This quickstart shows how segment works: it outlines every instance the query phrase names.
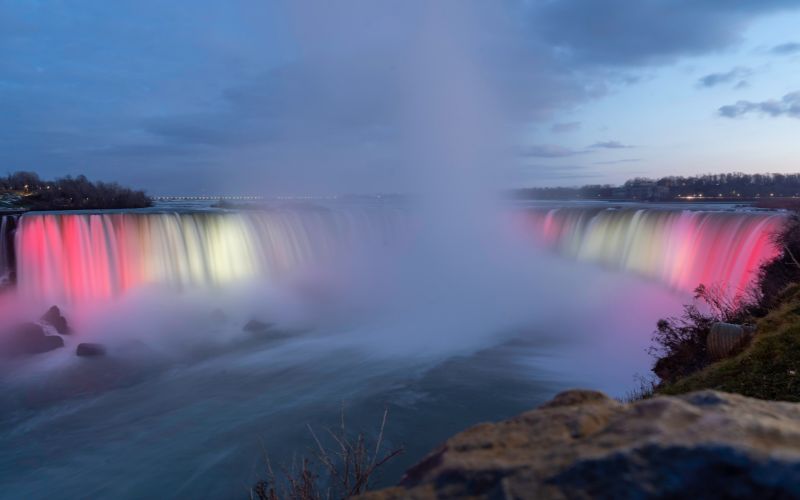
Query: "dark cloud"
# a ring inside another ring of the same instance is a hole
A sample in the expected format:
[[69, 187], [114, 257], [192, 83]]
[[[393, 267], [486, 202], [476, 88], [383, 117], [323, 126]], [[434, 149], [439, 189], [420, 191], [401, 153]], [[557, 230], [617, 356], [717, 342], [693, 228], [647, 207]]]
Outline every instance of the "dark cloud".
[[597, 149], [599, 148], [602, 149], [624, 149], [633, 148], [633, 146], [624, 144], [618, 141], [610, 140], [606, 141], [597, 142], [587, 147]]
[[800, 91], [787, 94], [778, 100], [771, 100], [756, 102], [742, 100], [737, 103], [720, 107], [718, 111], [719, 115], [728, 118], [736, 118], [751, 113], [757, 113], [773, 117], [779, 117], [784, 116], [800, 119]]
[[713, 73], [704, 76], [697, 81], [698, 86], [708, 88], [722, 84], [731, 83], [738, 80], [737, 89], [746, 86], [746, 82], [742, 79], [751, 75], [753, 71], [748, 68], [740, 67], [736, 67], [727, 72]]
[[265, 138], [266, 134], [262, 132], [253, 137], [251, 133], [241, 127], [231, 126], [226, 127], [222, 124], [214, 121], [219, 115], [188, 114], [183, 115], [149, 118], [143, 121], [143, 130], [166, 143], [188, 146], [194, 146], [198, 145], [219, 147], [229, 145], [239, 145]]
[[673, 61], [680, 56], [700, 54], [725, 48], [740, 41], [743, 28], [758, 15], [798, 7], [797, 0], [738, 0], [734, 2], [723, 0], [563, 0], [535, 2], [531, 10], [531, 21], [535, 29], [567, 59], [586, 64], [629, 65], [657, 64]]
[[800, 43], [794, 42], [789, 42], [775, 46], [770, 51], [770, 52], [777, 55], [790, 55], [800, 53]]
[[551, 131], [555, 133], [565, 133], [574, 131], [579, 130], [581, 126], [581, 122], [565, 122], [561, 123], [556, 123], [551, 126]]
[[524, 148], [520, 151], [520, 155], [524, 157], [549, 158], [558, 158], [574, 156], [587, 153], [583, 150], [576, 150], [571, 148], [550, 144], [543, 144], [539, 145], [535, 145]]
[[[343, 5], [282, 0], [197, 0], [191, 3], [154, 0], [86, 0], [74, 5], [56, 0], [0, 2], [0, 167], [37, 169], [45, 176], [83, 173], [96, 178], [135, 183], [152, 181], [156, 190], [203, 186], [216, 189], [232, 177], [240, 186], [242, 177], [281, 190], [303, 190], [311, 178], [334, 189], [382, 190], [410, 167], [401, 154], [409, 91], [450, 77], [431, 60], [420, 61], [430, 48], [419, 42], [420, 24], [429, 2], [353, 1]], [[438, 62], [471, 64], [497, 97], [495, 105], [513, 124], [550, 123], [565, 110], [637, 82], [643, 72], [639, 66], [674, 61], [678, 57], [723, 49], [737, 42], [744, 29], [756, 16], [799, 5], [797, 1], [659, 0], [518, 0], [510, 2], [453, 2], [452, 6], [466, 5], [469, 31], [451, 33], [454, 39], [468, 43], [457, 56], [468, 54], [469, 62], [440, 58]], [[522, 151], [522, 157], [561, 158], [587, 153], [583, 150], [541, 144]], [[580, 122], [552, 124], [554, 134], [578, 130]], [[626, 148], [614, 140], [592, 145], [592, 150]], [[438, 29], [459, 29], [460, 23], [443, 22]], [[463, 91], [461, 81], [451, 91]]]

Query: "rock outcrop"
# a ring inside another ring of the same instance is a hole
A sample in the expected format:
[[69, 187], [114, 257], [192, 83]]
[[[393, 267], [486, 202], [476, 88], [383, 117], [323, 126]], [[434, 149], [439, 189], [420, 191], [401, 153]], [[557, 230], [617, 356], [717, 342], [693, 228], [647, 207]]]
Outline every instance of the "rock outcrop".
[[102, 356], [106, 354], [106, 349], [102, 344], [94, 343], [81, 343], [77, 345], [76, 351], [76, 355], [80, 357], [93, 357]]
[[2, 347], [2, 351], [7, 354], [14, 355], [28, 355], [44, 353], [64, 346], [64, 341], [59, 335], [46, 335], [41, 325], [34, 323], [23, 323], [15, 327], [9, 334]]
[[269, 331], [274, 325], [271, 323], [266, 323], [256, 319], [252, 319], [243, 326], [243, 331], [248, 332], [252, 334], [263, 334]]
[[41, 317], [41, 321], [52, 326], [59, 334], [64, 335], [71, 333], [67, 320], [61, 313], [60, 309], [54, 305]]
[[399, 486], [373, 492], [366, 497], [373, 500], [455, 498], [549, 498], [553, 499], [580, 498], [800, 498], [800, 404], [763, 401], [714, 391], [697, 392], [678, 397], [659, 397], [624, 405], [598, 392], [577, 390], [562, 393], [541, 407], [503, 422], [477, 425], [451, 438], [408, 471]]

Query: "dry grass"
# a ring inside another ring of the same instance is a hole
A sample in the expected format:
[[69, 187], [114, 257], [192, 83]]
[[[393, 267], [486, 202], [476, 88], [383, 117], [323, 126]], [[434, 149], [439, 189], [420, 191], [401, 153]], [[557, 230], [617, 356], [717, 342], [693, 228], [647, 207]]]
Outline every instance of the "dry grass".
[[654, 377], [647, 377], [637, 374], [634, 378], [638, 385], [638, 386], [628, 392], [622, 397], [617, 399], [623, 403], [630, 403], [641, 400], [652, 398], [655, 394], [656, 389], [658, 385], [657, 379]]
[[276, 474], [266, 453], [267, 478], [258, 482], [250, 491], [250, 500], [305, 500], [344, 499], [364, 493], [369, 489], [371, 480], [382, 466], [402, 453], [403, 448], [396, 448], [383, 452], [384, 436], [388, 415], [388, 409], [384, 411], [377, 437], [372, 444], [362, 431], [354, 436], [348, 432], [345, 424], [344, 411], [342, 411], [338, 428], [326, 428], [326, 435], [330, 440], [330, 445], [326, 446], [311, 426], [308, 426], [315, 448], [310, 458], [293, 459], [291, 467], [282, 467], [280, 474]]

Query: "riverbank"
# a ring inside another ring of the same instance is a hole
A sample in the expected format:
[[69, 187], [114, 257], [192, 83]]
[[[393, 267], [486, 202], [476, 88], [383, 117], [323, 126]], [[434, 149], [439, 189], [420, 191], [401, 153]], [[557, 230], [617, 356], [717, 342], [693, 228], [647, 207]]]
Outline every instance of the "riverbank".
[[656, 394], [675, 395], [703, 389], [711, 389], [740, 394], [761, 399], [799, 402], [800, 398], [800, 284], [794, 284], [788, 288], [778, 300], [773, 309], [764, 317], [756, 321], [756, 334], [751, 343], [740, 352], [732, 357], [715, 362], [701, 370], [671, 383], [664, 384], [656, 389]]

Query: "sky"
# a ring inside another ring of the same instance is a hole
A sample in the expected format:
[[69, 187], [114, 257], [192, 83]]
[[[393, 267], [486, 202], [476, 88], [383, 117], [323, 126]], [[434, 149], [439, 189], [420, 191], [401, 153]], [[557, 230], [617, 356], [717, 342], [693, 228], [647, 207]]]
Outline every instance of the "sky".
[[[147, 189], [151, 194], [309, 194], [406, 192], [423, 182], [417, 155], [406, 154], [412, 137], [421, 129], [435, 140], [453, 127], [449, 144], [484, 141], [505, 152], [483, 162], [487, 173], [500, 185], [511, 187], [620, 183], [629, 178], [726, 172], [797, 172], [800, 115], [800, 0], [506, 0], [497, 2], [218, 0], [0, 0], [0, 173], [30, 169], [47, 178], [79, 174]], [[457, 107], [420, 106], [420, 88], [434, 86], [445, 101], [450, 89], [471, 112], [459, 115]], [[468, 128], [460, 120], [482, 121]]]

